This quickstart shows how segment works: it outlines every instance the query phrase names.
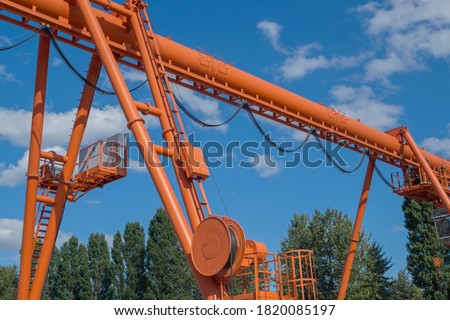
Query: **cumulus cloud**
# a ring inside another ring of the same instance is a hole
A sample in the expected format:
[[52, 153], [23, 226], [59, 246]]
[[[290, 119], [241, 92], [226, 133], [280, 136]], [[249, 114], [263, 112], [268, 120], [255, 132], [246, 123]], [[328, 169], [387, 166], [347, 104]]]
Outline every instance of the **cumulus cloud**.
[[[107, 105], [102, 108], [92, 107], [86, 131], [84, 137], [84, 143], [89, 144], [108, 137], [120, 132], [128, 131], [126, 125], [126, 120], [120, 107], [111, 105]], [[29, 143], [31, 117], [32, 113], [30, 110], [6, 108], [0, 106], [0, 139], [5, 140], [16, 146], [27, 147]], [[63, 112], [46, 112], [44, 128], [43, 141], [43, 146], [63, 145], [68, 142], [76, 111], [74, 107], [73, 109]], [[146, 120], [147, 127], [153, 127], [157, 125], [156, 121], [150, 118]]]
[[7, 66], [5, 65], [0, 64], [0, 82], [17, 82], [15, 75], [7, 71]]
[[22, 220], [14, 219], [6, 219], [2, 218], [4, 219], [0, 219], [0, 250], [5, 251], [14, 251], [18, 252], [20, 250], [22, 237]]
[[401, 106], [385, 103], [380, 100], [370, 87], [365, 86], [359, 87], [353, 87], [341, 85], [333, 87], [330, 91], [330, 94], [335, 102], [333, 105], [336, 109], [342, 112], [347, 116], [355, 119], [359, 119], [366, 124], [382, 130], [388, 130], [398, 125], [398, 121], [403, 114], [403, 110]]
[[429, 152], [441, 155], [446, 158], [450, 160], [450, 122], [447, 126], [448, 133], [447, 137], [442, 138], [432, 137], [427, 138], [422, 141], [420, 145], [425, 148]]
[[382, 80], [386, 82], [392, 74], [422, 70], [426, 69], [426, 59], [430, 57], [447, 59], [450, 55], [450, 8], [447, 0], [417, 0], [413, 1], [407, 0], [388, 0], [378, 3], [373, 2], [357, 7], [357, 11], [366, 18], [366, 33], [375, 39], [384, 52], [384, 57], [378, 58], [371, 61], [366, 65], [365, 80]]
[[[27, 150], [22, 157], [18, 160], [16, 164], [10, 164], [6, 166], [4, 164], [0, 169], [0, 186], [14, 187], [20, 184], [25, 183], [26, 179], [26, 173], [28, 165], [29, 151]], [[44, 151], [53, 151], [59, 154], [65, 154], [65, 149], [58, 146], [54, 146], [49, 148], [44, 148]]]
[[281, 77], [287, 80], [293, 80], [300, 79], [318, 69], [343, 68], [349, 68], [357, 66], [363, 61], [365, 55], [351, 56], [344, 56], [326, 57], [323, 55], [315, 54], [315, 52], [320, 51], [322, 48], [320, 44], [316, 42], [299, 46], [294, 49], [290, 49], [283, 46], [280, 41], [280, 37], [282, 26], [274, 21], [264, 20], [257, 23], [257, 28], [262, 32], [264, 37], [270, 42], [274, 50], [283, 54], [287, 57], [286, 58], [279, 68]]
[[254, 167], [260, 177], [265, 178], [271, 177], [276, 175], [281, 171], [281, 167], [279, 163], [270, 158], [270, 155], [259, 155], [257, 159], [257, 161], [255, 167]]

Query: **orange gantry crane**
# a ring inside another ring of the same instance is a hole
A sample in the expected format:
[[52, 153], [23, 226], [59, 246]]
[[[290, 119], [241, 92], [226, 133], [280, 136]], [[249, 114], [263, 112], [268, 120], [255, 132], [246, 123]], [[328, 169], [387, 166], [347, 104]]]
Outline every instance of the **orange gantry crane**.
[[[179, 106], [170, 86], [174, 83], [272, 120], [366, 155], [370, 158], [367, 169], [340, 287], [338, 298], [344, 299], [372, 179], [377, 160], [399, 168], [399, 173], [392, 175], [391, 183], [394, 193], [421, 201], [432, 201], [435, 207], [435, 224], [444, 244], [449, 239], [450, 187], [450, 162], [419, 148], [405, 126], [383, 132], [348, 117], [335, 110], [309, 100], [238, 69], [203, 52], [196, 51], [154, 33], [146, 10], [147, 4], [140, 0], [129, 0], [119, 3], [109, 0], [0, 0], [0, 19], [30, 30], [39, 29], [39, 40], [25, 206], [18, 293], [18, 299], [40, 299], [66, 201], [75, 201], [84, 194], [126, 175], [126, 143], [121, 139], [114, 138], [80, 149], [100, 71], [104, 67], [159, 195], [176, 233], [193, 274], [205, 299], [316, 299], [317, 295], [312, 251], [299, 250], [271, 255], [263, 243], [247, 239], [239, 224], [230, 218], [215, 216], [209, 205], [202, 183], [210, 175], [201, 150], [188, 142], [179, 113]], [[57, 41], [66, 43], [92, 54], [67, 152], [63, 155], [41, 150], [47, 75], [50, 45]], [[154, 101], [154, 105], [134, 100], [118, 65], [124, 65], [144, 72]], [[148, 134], [142, 115], [150, 115], [159, 119], [166, 146], [155, 145]], [[181, 195], [178, 199], [159, 157], [170, 157]], [[104, 156], [105, 145], [116, 150], [117, 157]], [[78, 153], [80, 172], [74, 176]]]

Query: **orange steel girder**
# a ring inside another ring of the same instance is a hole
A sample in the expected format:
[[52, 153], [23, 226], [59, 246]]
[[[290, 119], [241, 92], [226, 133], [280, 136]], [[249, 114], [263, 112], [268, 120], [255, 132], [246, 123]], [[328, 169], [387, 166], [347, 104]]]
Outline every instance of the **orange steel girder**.
[[[87, 27], [91, 34], [97, 50], [113, 87], [126, 118], [128, 122], [128, 126], [135, 138], [146, 165], [176, 233], [184, 253], [204, 298], [211, 299], [217, 299], [221, 297], [220, 285], [216, 283], [212, 277], [207, 277], [200, 274], [193, 266], [191, 255], [191, 247], [193, 234], [184, 216], [183, 212], [166, 174], [165, 170], [161, 163], [159, 158], [144, 124], [144, 120], [141, 118], [124, 80], [118, 65], [104, 34], [101, 26], [88, 0], [77, 0], [77, 4], [82, 12]], [[133, 31], [139, 40], [139, 26], [134, 25], [135, 29]], [[138, 19], [139, 12], [136, 10], [130, 20]], [[147, 74], [151, 72], [151, 70], [146, 69]], [[161, 97], [161, 92], [155, 92]], [[155, 100], [159, 96], [154, 96]]]
[[[153, 37], [158, 46], [160, 59], [159, 66], [170, 72], [170, 81], [234, 105], [238, 105], [242, 99], [248, 101], [252, 112], [273, 120], [306, 132], [313, 126], [318, 136], [361, 153], [369, 150], [373, 155], [373, 161], [378, 160], [403, 168], [410, 166], [423, 167], [445, 207], [450, 211], [450, 202], [443, 188], [435, 176], [435, 172], [439, 171], [448, 183], [450, 174], [450, 162], [418, 148], [409, 133], [400, 132], [396, 134], [382, 132], [349, 118], [333, 109], [325, 107], [253, 76], [207, 54], [196, 51], [163, 37], [153, 34], [151, 30], [147, 30], [147, 38]], [[154, 76], [158, 77], [154, 62], [145, 61], [150, 52], [148, 45], [141, 43], [148, 41], [129, 29], [131, 24], [135, 32], [142, 18], [136, 14], [133, 4], [140, 1], [130, 1], [124, 6], [108, 0], [80, 0], [76, 1], [56, 0], [51, 1], [37, 0], [0, 0], [0, 8], [19, 16], [0, 14], [0, 19], [28, 28], [36, 27], [30, 21], [47, 23], [57, 30], [55, 37], [62, 41], [91, 52], [98, 52], [104, 64], [128, 121], [137, 142], [151, 142], [143, 123], [129, 94], [117, 66], [115, 55], [119, 57], [118, 62], [146, 72], [149, 81]], [[154, 169], [151, 165], [158, 164], [157, 152], [139, 144], [148, 168], [173, 224], [190, 264], [190, 243], [192, 233], [163, 171]], [[189, 188], [183, 195], [186, 205], [191, 224], [195, 226], [203, 218], [196, 199]], [[365, 206], [364, 193], [370, 186], [368, 180], [370, 164], [369, 163], [354, 229], [354, 233], [360, 229]], [[217, 287], [204, 277], [196, 275], [203, 293], [206, 297], [218, 297]], [[163, 127], [172, 126], [168, 112], [165, 119], [163, 108], [168, 108], [165, 102], [156, 106], [161, 112], [160, 120]], [[90, 1], [112, 11], [112, 14], [90, 6]], [[349, 249], [349, 259], [353, 259], [351, 255], [352, 247], [358, 240], [353, 237]], [[345, 297], [344, 280], [341, 284], [341, 298]], [[32, 170], [28, 183], [32, 189]], [[351, 270], [351, 263], [348, 259], [346, 269]], [[157, 97], [163, 94], [161, 90], [153, 95]], [[155, 85], [151, 85], [151, 89], [155, 91]], [[173, 137], [167, 135], [168, 142]], [[183, 180], [179, 174], [179, 181]]]

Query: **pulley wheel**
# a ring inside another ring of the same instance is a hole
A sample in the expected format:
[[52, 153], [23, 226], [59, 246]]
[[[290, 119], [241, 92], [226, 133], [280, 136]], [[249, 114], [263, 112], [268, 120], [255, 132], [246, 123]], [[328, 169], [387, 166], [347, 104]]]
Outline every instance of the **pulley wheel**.
[[215, 217], [209, 217], [200, 223], [194, 234], [192, 248], [192, 257], [195, 268], [204, 276], [212, 276], [218, 274], [227, 265], [231, 251], [231, 239], [230, 232], [226, 224], [222, 219]]

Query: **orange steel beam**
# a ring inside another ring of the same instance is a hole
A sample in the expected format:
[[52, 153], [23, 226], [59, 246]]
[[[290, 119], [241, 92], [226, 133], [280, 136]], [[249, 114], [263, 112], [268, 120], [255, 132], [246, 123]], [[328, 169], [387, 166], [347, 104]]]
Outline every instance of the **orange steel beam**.
[[174, 146], [175, 155], [171, 158], [179, 187], [186, 209], [188, 215], [192, 230], [195, 230], [200, 223], [204, 218], [203, 214], [199, 214], [202, 208], [198, 204], [197, 197], [193, 189], [193, 182], [188, 179], [184, 170], [178, 163], [180, 160], [179, 148], [178, 147], [180, 138], [185, 134], [182, 132], [178, 132], [172, 112], [163, 87], [159, 79], [161, 75], [156, 74], [159, 67], [156, 63], [154, 55], [151, 50], [149, 42], [144, 36], [145, 26], [138, 10], [131, 18], [131, 23], [142, 57], [141, 57], [156, 107], [162, 111], [159, 118], [163, 131], [163, 137], [170, 145]]
[[[366, 148], [379, 155], [378, 160], [398, 166], [420, 165], [411, 149], [402, 145], [397, 138], [345, 116], [335, 110], [323, 106], [249, 74], [219, 60], [213, 58], [207, 54], [196, 51], [163, 37], [156, 35], [162, 59], [167, 70], [175, 75], [170, 80], [216, 98], [236, 105], [238, 99], [246, 99], [252, 106], [252, 111], [266, 117], [304, 131], [308, 131], [307, 125], [315, 127], [321, 137], [330, 140], [328, 132], [332, 132], [336, 138], [332, 142], [343, 140], [350, 142], [345, 146], [360, 152], [362, 148]], [[72, 40], [60, 36], [60, 40], [89, 51], [95, 50], [84, 42], [92, 42], [91, 36], [84, 26], [81, 12], [73, 3], [62, 0], [45, 1], [41, 0], [0, 0], [0, 7], [27, 19], [26, 22], [6, 16], [0, 16], [1, 19], [29, 28], [28, 19], [49, 24], [58, 30], [72, 36]], [[111, 48], [120, 55], [137, 60], [134, 64], [124, 60], [120, 62], [142, 70], [140, 55], [135, 39], [123, 22], [122, 18], [94, 8], [93, 12], [97, 17]], [[436, 168], [445, 167], [444, 174], [450, 176], [450, 161], [422, 150], [420, 151], [428, 160], [431, 167]], [[125, 16], [130, 16], [131, 12], [126, 8], [121, 10]], [[95, 1], [104, 6], [109, 1]]]
[[[345, 146], [360, 152], [362, 148], [366, 148], [379, 155], [377, 159], [397, 166], [420, 165], [411, 149], [402, 145], [397, 138], [350, 118], [332, 109], [323, 106], [279, 87], [214, 58], [207, 54], [196, 51], [163, 37], [156, 35], [162, 59], [167, 70], [175, 75], [171, 80], [203, 93], [236, 105], [238, 99], [245, 98], [252, 106], [252, 111], [277, 121], [304, 131], [308, 131], [307, 126], [314, 126], [323, 139], [330, 139], [326, 132], [332, 132], [337, 138], [332, 141], [343, 139], [351, 143]], [[92, 42], [91, 36], [84, 26], [81, 12], [73, 3], [62, 0], [45, 1], [41, 0], [0, 0], [0, 8], [35, 21], [47, 23], [58, 30], [70, 35], [73, 39], [59, 39], [86, 50], [94, 50], [80, 40]], [[122, 18], [94, 8], [93, 12], [98, 19], [109, 45], [120, 55], [136, 60], [135, 64], [122, 60], [126, 64], [142, 70], [140, 55], [135, 39], [129, 31], [127, 23], [123, 23]], [[436, 168], [445, 167], [444, 173], [450, 176], [450, 161], [422, 150], [420, 152], [428, 159], [431, 167]], [[0, 18], [23, 26], [27, 24], [21, 20], [15, 20], [10, 17], [0, 16]], [[122, 13], [126, 16], [131, 16], [130, 11], [125, 6]], [[104, 6], [106, 1], [95, 1]]]
[[431, 167], [429, 163], [429, 159], [425, 157], [414, 140], [412, 136], [406, 127], [403, 127], [401, 134], [409, 146], [416, 156], [421, 165], [435, 190], [438, 194], [443, 204], [447, 210], [448, 214], [450, 214], [450, 200], [438, 179], [437, 179], [436, 175]]
[[118, 66], [95, 12], [88, 0], [76, 0], [77, 6], [82, 13], [87, 29], [90, 31], [98, 53], [102, 61], [126, 118], [128, 122], [128, 126], [134, 136], [145, 161], [146, 165], [176, 233], [184, 253], [204, 297], [210, 299], [216, 299], [220, 297], [220, 286], [216, 284], [212, 278], [203, 276], [197, 272], [193, 265], [191, 255], [192, 231], [189, 227], [179, 203], [173, 190], [163, 167], [155, 150], [151, 148], [152, 142], [145, 127], [143, 119], [140, 116]]
[[42, 141], [44, 114], [49, 57], [50, 43], [49, 37], [40, 34], [37, 61], [35, 87], [34, 102], [31, 127], [29, 155], [26, 190], [26, 196], [24, 214], [19, 278], [18, 291], [18, 299], [28, 299], [29, 295], [31, 276], [31, 269], [33, 250], [36, 203], [37, 197], [40, 160], [40, 156]]
[[349, 245], [348, 250], [338, 294], [337, 299], [341, 300], [345, 299], [347, 287], [350, 277], [351, 272], [358, 243], [364, 215], [366, 207], [370, 189], [372, 179], [375, 166], [375, 157], [369, 155], [371, 159], [368, 164], [364, 181], [361, 193], [360, 198], [357, 214], [355, 220], [352, 234]]
[[[95, 90], [85, 83], [81, 97], [70, 139], [65, 157], [67, 160], [63, 167], [61, 174], [61, 179], [57, 187], [54, 205], [51, 214], [43, 245], [40, 254], [38, 266], [30, 292], [30, 299], [40, 299], [45, 282], [48, 269], [61, 222], [63, 215], [67, 197], [69, 191], [74, 170], [77, 161], [77, 157], [85, 130], [95, 92]], [[91, 83], [96, 84], [99, 76], [102, 65], [98, 55], [93, 55], [88, 69], [87, 78]]]

